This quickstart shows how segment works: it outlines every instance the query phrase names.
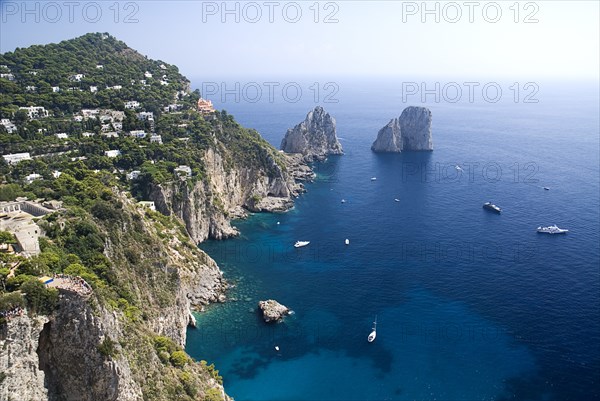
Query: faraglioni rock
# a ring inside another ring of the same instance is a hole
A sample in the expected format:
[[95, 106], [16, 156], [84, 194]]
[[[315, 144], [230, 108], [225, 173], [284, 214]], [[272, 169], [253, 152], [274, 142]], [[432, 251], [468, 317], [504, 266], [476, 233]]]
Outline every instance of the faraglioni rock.
[[290, 314], [290, 309], [285, 306], [274, 300], [268, 300], [266, 301], [259, 301], [258, 305], [262, 312], [263, 318], [265, 322], [277, 322], [282, 320], [286, 316]]
[[378, 132], [377, 138], [372, 145], [371, 149], [376, 152], [402, 152], [402, 141], [400, 131], [400, 125], [398, 119], [394, 118], [385, 126]]
[[427, 108], [423, 107], [409, 106], [403, 110], [401, 116], [397, 119], [393, 119], [384, 127], [380, 130], [376, 139], [371, 148], [375, 152], [427, 151], [433, 150], [431, 131], [432, 112]]
[[328, 155], [343, 154], [342, 146], [339, 141], [336, 134], [336, 120], [320, 106], [316, 106], [314, 110], [310, 111], [303, 122], [288, 130], [281, 144], [281, 149], [287, 153], [297, 153], [302, 154], [307, 161], [322, 160]]

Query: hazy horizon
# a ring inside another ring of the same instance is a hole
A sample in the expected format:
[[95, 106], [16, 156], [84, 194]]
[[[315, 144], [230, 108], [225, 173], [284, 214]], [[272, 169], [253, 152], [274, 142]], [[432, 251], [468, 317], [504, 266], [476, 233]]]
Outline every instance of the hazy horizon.
[[597, 81], [599, 77], [599, 6], [597, 2], [578, 1], [496, 2], [388, 2], [384, 1], [292, 2], [265, 2], [147, 1], [110, 3], [78, 2], [69, 3], [0, 1], [0, 53], [12, 51], [16, 48], [61, 41], [92, 32], [108, 32], [150, 58], [159, 59], [177, 65], [185, 76], [237, 77], [246, 76], [286, 77], [290, 76], [375, 77], [417, 76], [499, 80], [517, 78], [530, 80], [547, 79]]

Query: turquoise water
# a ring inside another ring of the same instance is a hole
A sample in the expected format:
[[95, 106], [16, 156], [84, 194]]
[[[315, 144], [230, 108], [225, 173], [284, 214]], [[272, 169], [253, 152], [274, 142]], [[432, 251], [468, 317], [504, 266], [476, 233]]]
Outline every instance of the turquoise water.
[[[373, 154], [368, 150], [379, 128], [403, 109], [396, 92], [371, 83], [350, 85], [337, 104], [323, 105], [334, 115], [346, 154], [316, 165], [317, 178], [288, 214], [259, 214], [235, 223], [243, 235], [235, 239], [200, 244], [219, 264], [234, 287], [229, 293], [230, 303], [212, 306], [198, 317], [199, 329], [189, 329], [187, 351], [194, 357], [214, 362], [224, 377], [226, 391], [238, 400], [379, 400], [410, 399], [466, 400], [483, 399], [592, 399], [600, 397], [599, 250], [599, 147], [598, 94], [589, 86], [553, 85], [540, 95], [540, 104], [516, 104], [508, 101], [495, 104], [428, 104], [433, 113], [434, 153]], [[299, 122], [313, 105], [307, 101], [296, 104], [221, 104], [244, 125], [256, 128], [276, 146], [287, 128]], [[279, 325], [264, 325], [257, 312], [257, 301], [273, 297], [296, 312]], [[567, 236], [546, 236], [535, 233], [536, 226], [554, 224], [571, 229]], [[501, 216], [484, 211], [480, 205], [489, 199], [503, 207]], [[375, 343], [365, 341], [377, 314], [378, 334]], [[310, 246], [297, 250], [291, 245], [298, 240], [311, 240]], [[461, 176], [453, 166], [462, 165]]]

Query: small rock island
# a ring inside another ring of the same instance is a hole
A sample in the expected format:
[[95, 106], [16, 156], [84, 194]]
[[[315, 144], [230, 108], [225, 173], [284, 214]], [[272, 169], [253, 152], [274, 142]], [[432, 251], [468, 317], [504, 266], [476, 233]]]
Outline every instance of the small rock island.
[[263, 318], [266, 323], [273, 322], [278, 322], [282, 320], [286, 316], [290, 314], [290, 309], [285, 306], [274, 300], [269, 300], [265, 301], [259, 301], [258, 305], [262, 313]]
[[316, 106], [314, 110], [310, 111], [303, 122], [288, 130], [281, 144], [281, 150], [287, 153], [293, 153], [302, 154], [306, 161], [323, 160], [329, 155], [343, 154], [342, 146], [339, 141], [336, 134], [336, 120], [320, 106]]
[[394, 118], [378, 132], [377, 138], [371, 147], [371, 151], [378, 152], [426, 151], [432, 151], [433, 147], [431, 133], [432, 112], [427, 108], [423, 107], [409, 106], [403, 110], [399, 118]]

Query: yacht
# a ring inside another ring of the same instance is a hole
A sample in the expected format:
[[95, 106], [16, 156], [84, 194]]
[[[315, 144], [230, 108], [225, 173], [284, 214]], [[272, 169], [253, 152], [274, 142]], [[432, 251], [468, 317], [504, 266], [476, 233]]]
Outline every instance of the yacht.
[[400, 199], [396, 198], [393, 200], [396, 202], [400, 202]]
[[550, 188], [548, 187], [543, 187], [544, 190], [550, 190]]
[[345, 244], [348, 245], [349, 245], [350, 242], [349, 239], [345, 239]]
[[347, 200], [343, 199], [342, 198], [341, 203], [346, 203], [346, 201]]
[[378, 179], [376, 177], [372, 177], [371, 180], [371, 181], [375, 181]]
[[501, 213], [501, 208], [496, 205], [491, 203], [492, 202], [485, 202], [483, 206], [484, 209], [492, 211], [496, 213]]
[[372, 342], [375, 340], [376, 336], [376, 331], [377, 319], [377, 315], [376, 318], [374, 322], [374, 325], [372, 331], [369, 335], [368, 338], [368, 342]]
[[541, 227], [541, 226], [537, 228], [537, 232], [539, 233], [556, 234], [564, 234], [568, 232], [570, 230], [566, 229], [562, 229], [556, 226], [557, 225], [551, 225], [553, 226]]
[[311, 242], [309, 241], [297, 241], [294, 245], [294, 247], [298, 248], [306, 246]]

